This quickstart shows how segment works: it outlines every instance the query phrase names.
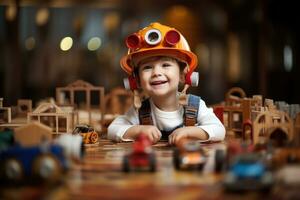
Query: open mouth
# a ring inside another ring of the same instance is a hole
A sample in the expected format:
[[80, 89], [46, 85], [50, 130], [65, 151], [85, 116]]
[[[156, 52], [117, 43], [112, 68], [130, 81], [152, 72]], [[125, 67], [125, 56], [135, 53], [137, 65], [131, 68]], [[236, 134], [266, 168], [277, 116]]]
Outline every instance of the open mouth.
[[161, 85], [166, 83], [169, 81], [154, 81], [149, 84], [153, 85]]

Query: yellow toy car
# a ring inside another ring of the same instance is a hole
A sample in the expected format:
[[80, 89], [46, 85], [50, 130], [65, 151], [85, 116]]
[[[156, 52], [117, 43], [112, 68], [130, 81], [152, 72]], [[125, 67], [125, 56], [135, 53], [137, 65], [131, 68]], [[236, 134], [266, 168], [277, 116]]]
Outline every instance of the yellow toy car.
[[72, 134], [77, 135], [75, 134], [80, 134], [83, 138], [83, 143], [86, 144], [94, 144], [98, 142], [99, 138], [98, 134], [91, 126], [87, 125], [77, 125], [74, 129]]

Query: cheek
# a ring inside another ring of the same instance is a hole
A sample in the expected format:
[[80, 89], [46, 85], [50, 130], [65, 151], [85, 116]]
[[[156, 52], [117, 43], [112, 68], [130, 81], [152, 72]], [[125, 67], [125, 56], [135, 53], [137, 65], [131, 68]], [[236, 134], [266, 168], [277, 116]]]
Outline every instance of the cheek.
[[183, 78], [181, 78], [182, 76], [179, 71], [175, 71], [172, 75], [174, 81], [179, 82], [181, 82], [179, 81]]
[[181, 80], [179, 76], [176, 76], [176, 77], [175, 81], [177, 85], [181, 82]]
[[141, 86], [145, 86], [147, 83], [149, 78], [148, 77], [146, 73], [140, 73], [139, 76], [139, 82]]

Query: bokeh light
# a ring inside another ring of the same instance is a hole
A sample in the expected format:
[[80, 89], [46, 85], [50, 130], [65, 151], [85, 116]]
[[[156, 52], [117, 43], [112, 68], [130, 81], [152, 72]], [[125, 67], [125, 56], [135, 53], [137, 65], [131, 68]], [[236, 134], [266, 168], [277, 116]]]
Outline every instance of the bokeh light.
[[36, 42], [34, 37], [28, 37], [25, 41], [25, 47], [27, 50], [31, 50], [35, 48], [35, 46]]
[[88, 50], [93, 51], [95, 51], [100, 48], [102, 42], [100, 38], [98, 37], [92, 37], [88, 42], [87, 46]]
[[60, 49], [63, 51], [67, 51], [71, 49], [73, 44], [73, 39], [70, 37], [66, 37], [62, 39], [60, 43]]

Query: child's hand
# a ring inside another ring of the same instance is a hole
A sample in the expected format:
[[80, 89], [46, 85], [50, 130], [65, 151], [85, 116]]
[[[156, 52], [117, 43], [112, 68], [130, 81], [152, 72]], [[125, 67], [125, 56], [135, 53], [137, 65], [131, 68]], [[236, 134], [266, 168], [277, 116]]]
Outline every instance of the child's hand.
[[180, 140], [184, 138], [188, 138], [198, 140], [207, 140], [209, 137], [207, 133], [201, 128], [194, 126], [188, 126], [186, 127], [179, 128], [175, 130], [174, 130], [172, 134], [169, 135], [169, 144], [174, 145], [176, 145], [179, 141]]
[[139, 134], [143, 133], [148, 136], [151, 142], [153, 143], [157, 143], [160, 139], [162, 135], [159, 129], [156, 127], [152, 125], [137, 125], [128, 129], [125, 133], [123, 137], [123, 138], [127, 139], [131, 139], [135, 140], [138, 136]]
[[174, 145], [179, 142], [180, 139], [187, 138], [189, 137], [187, 130], [186, 132], [186, 127], [181, 127], [183, 128], [179, 128], [173, 131], [171, 135], [170, 133], [168, 140], [169, 144]]
[[141, 132], [148, 136], [151, 142], [153, 143], [157, 143], [160, 139], [162, 135], [160, 131], [156, 126], [149, 125], [145, 125], [141, 127]]

